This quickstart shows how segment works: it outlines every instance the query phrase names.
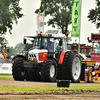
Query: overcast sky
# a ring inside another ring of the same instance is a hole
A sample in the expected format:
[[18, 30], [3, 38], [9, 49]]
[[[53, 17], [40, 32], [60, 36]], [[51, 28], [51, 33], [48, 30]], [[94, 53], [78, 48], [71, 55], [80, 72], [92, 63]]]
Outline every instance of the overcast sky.
[[[7, 31], [6, 38], [8, 40], [9, 46], [11, 46], [15, 47], [15, 45], [19, 43], [23, 43], [23, 37], [26, 36], [35, 34], [37, 30], [37, 25], [36, 16], [38, 15], [33, 12], [38, 8], [39, 8], [40, 4], [40, 0], [20, 0], [20, 6], [22, 9], [22, 11], [21, 11], [24, 15], [23, 17], [18, 20], [18, 24], [16, 25], [15, 23], [13, 26], [12, 35], [10, 35]], [[92, 33], [98, 33], [99, 31], [100, 30], [95, 28], [97, 27], [92, 23], [89, 21], [88, 20], [87, 16], [89, 12], [90, 9], [94, 9], [95, 7], [95, 0], [82, 0], [81, 19], [81, 26], [80, 41], [81, 45], [83, 43], [87, 43], [85, 44], [89, 43], [87, 41], [87, 36], [88, 38], [91, 34]], [[50, 26], [44, 26], [44, 31], [46, 31], [52, 29], [54, 29]], [[72, 28], [70, 24], [69, 29], [71, 32], [71, 28]], [[45, 18], [45, 22], [47, 22], [48, 18]]]

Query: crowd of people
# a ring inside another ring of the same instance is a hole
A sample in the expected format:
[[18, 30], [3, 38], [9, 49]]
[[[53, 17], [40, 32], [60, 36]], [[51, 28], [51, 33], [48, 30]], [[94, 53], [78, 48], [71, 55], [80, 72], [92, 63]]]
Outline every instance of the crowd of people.
[[0, 59], [4, 62], [10, 62], [8, 63], [12, 62], [13, 56], [12, 56], [8, 58], [7, 59], [6, 52], [5, 48], [1, 51], [0, 55]]

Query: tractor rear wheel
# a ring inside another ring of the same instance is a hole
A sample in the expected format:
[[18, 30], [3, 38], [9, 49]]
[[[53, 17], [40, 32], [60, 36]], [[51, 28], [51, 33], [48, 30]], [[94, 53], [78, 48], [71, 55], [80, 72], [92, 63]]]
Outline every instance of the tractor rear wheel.
[[55, 60], [53, 59], [46, 59], [43, 63], [43, 65], [41, 69], [41, 77], [42, 81], [51, 82], [52, 82], [56, 81], [57, 73], [57, 64]]
[[24, 59], [20, 57], [17, 57], [14, 61], [12, 68], [12, 73], [14, 80], [23, 81], [24, 81], [26, 74], [26, 73], [23, 69], [23, 67]]
[[78, 82], [81, 74], [81, 61], [79, 55], [71, 52], [69, 51], [67, 52], [66, 53], [64, 57], [62, 68], [61, 78], [65, 80], [71, 80], [71, 82], [76, 82], [74, 83]]

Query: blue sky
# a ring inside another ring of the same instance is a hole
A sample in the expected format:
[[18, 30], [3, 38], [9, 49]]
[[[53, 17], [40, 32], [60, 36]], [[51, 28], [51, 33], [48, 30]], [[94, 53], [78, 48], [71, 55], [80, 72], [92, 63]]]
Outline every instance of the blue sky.
[[[39, 8], [40, 4], [40, 0], [20, 0], [20, 6], [22, 9], [23, 7], [22, 12], [24, 15], [23, 17], [18, 20], [18, 25], [14, 24], [13, 26], [12, 35], [11, 35], [7, 32], [6, 36], [5, 36], [8, 41], [9, 45], [9, 46], [13, 46], [13, 47], [17, 44], [21, 42], [22, 44], [23, 40], [23, 37], [26, 36], [36, 34], [37, 29], [37, 25], [36, 16], [38, 15], [33, 12], [38, 8]], [[88, 20], [87, 16], [90, 9], [94, 9], [95, 7], [95, 0], [82, 0], [81, 19], [81, 26], [80, 41], [81, 44], [84, 43], [88, 44], [87, 40], [87, 36], [88, 38], [91, 34], [92, 33], [98, 33], [99, 31], [100, 30], [95, 28], [97, 27], [92, 23], [89, 21]], [[52, 29], [54, 29], [50, 26], [44, 26], [44, 31], [46, 31]], [[46, 23], [49, 17], [46, 17], [45, 20]], [[71, 32], [71, 26], [70, 24], [69, 29]], [[74, 40], [74, 38], [71, 39], [73, 40], [72, 43]]]

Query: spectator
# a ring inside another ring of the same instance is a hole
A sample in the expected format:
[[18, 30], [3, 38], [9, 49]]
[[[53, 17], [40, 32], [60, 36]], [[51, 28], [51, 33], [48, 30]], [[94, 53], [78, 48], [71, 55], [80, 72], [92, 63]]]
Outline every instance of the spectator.
[[2, 51], [6, 52], [5, 47], [4, 47]]
[[11, 63], [14, 56], [11, 56], [10, 59], [10, 61]]
[[0, 56], [1, 59], [6, 60], [6, 55], [4, 51], [2, 49]]

